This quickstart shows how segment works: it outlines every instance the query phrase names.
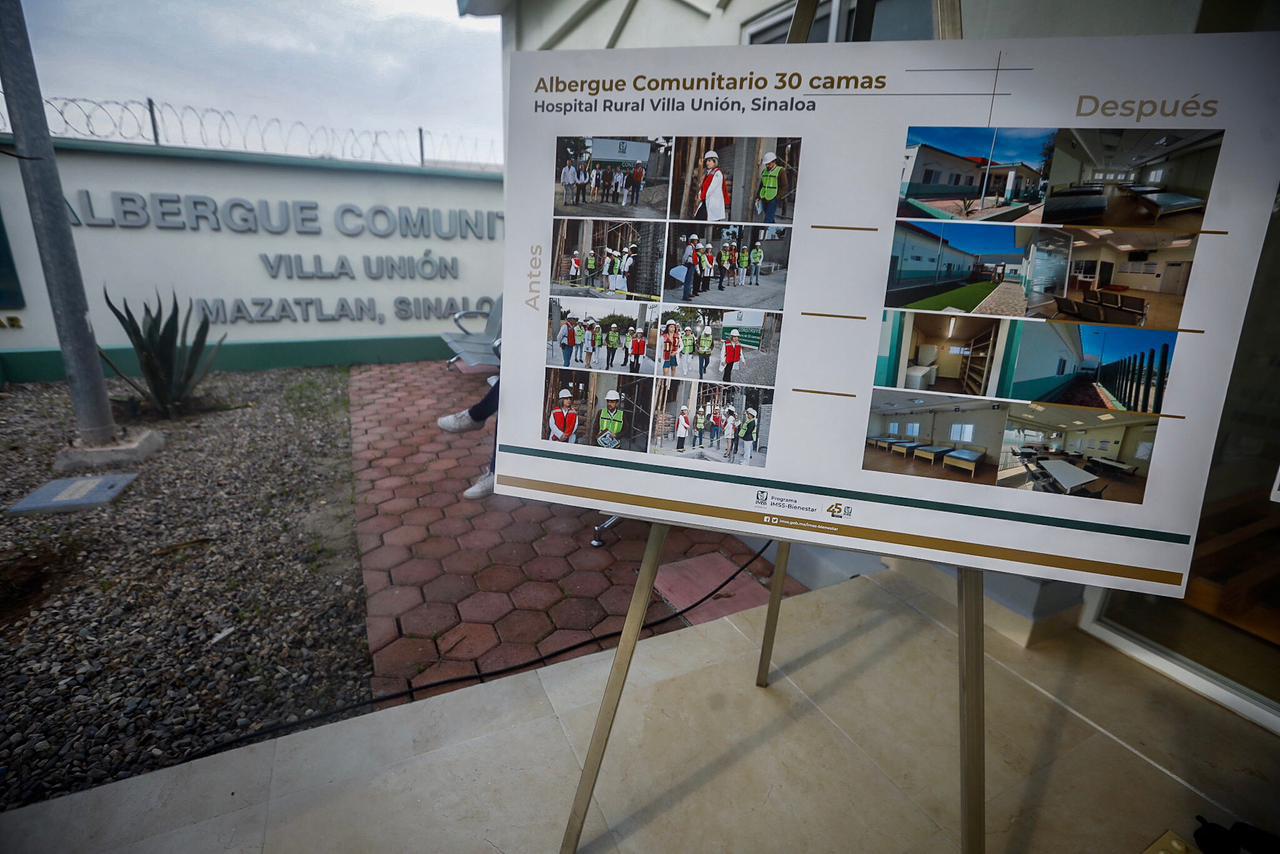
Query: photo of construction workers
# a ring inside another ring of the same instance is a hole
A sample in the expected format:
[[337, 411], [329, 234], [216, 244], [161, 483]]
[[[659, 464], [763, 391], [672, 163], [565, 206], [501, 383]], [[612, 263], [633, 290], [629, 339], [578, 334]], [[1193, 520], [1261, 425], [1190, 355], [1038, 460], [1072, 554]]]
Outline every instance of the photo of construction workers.
[[553, 223], [552, 243], [551, 294], [559, 296], [575, 296], [622, 300], [658, 300], [661, 293], [664, 237], [666, 226], [662, 223], [588, 219], [555, 219]]
[[660, 376], [763, 386], [774, 386], [781, 339], [782, 314], [750, 310], [725, 310], [663, 305], [659, 325]]
[[664, 302], [781, 311], [783, 306], [792, 234], [792, 228], [751, 225], [700, 225], [688, 223], [674, 223], [668, 226], [664, 284], [662, 298]]
[[554, 215], [561, 216], [648, 219], [665, 219], [670, 181], [672, 137], [558, 137], [556, 146]]
[[900, 172], [898, 217], [993, 222], [1041, 223], [1050, 167], [1053, 161], [1057, 128], [910, 127], [907, 134], [903, 165]]
[[691, 460], [760, 468], [765, 467], [772, 412], [773, 391], [769, 389], [727, 385], [718, 383], [660, 378], [657, 382], [652, 435], [649, 448], [651, 453]]
[[589, 298], [551, 297], [548, 302], [546, 365], [550, 367], [575, 368], [652, 376], [655, 372], [658, 335], [655, 319], [658, 313], [658, 305], [639, 302], [621, 302], [610, 304], [607, 311], [600, 311], [605, 303]]
[[649, 376], [614, 375], [550, 368], [546, 372], [543, 407], [540, 415], [543, 439], [560, 444], [585, 444], [610, 450], [646, 452], [647, 448], [654, 380]]
[[703, 222], [791, 223], [794, 216], [795, 190], [800, 160], [801, 139], [790, 138], [677, 137], [674, 146], [674, 174], [671, 198], [671, 219]]

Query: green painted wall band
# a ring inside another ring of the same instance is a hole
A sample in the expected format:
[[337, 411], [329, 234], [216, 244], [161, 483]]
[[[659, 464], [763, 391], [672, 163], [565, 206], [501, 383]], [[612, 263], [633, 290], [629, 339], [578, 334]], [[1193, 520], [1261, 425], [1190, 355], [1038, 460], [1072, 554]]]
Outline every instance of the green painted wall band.
[[[230, 372], [250, 372], [280, 368], [330, 366], [443, 360], [452, 356], [452, 352], [439, 336], [417, 336], [410, 337], [295, 341], [238, 342], [224, 344], [214, 370]], [[7, 382], [55, 382], [65, 378], [60, 350], [0, 351], [0, 374]], [[109, 347], [105, 351], [121, 369], [134, 376], [139, 373], [134, 351], [129, 347]], [[114, 375], [104, 364], [104, 369], [109, 376]]]

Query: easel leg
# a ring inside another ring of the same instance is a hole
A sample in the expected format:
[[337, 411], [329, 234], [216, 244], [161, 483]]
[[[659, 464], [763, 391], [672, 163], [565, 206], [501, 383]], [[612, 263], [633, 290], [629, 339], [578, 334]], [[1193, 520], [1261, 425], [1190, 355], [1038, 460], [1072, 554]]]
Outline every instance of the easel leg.
[[958, 572], [959, 661], [960, 701], [961, 801], [961, 833], [963, 854], [981, 854], [985, 847], [984, 657], [983, 575], [981, 570], [961, 567]]
[[770, 595], [762, 643], [756, 684], [761, 687], [767, 687], [772, 654], [780, 608], [787, 572], [791, 543], [783, 540], [778, 545], [771, 585]]
[[642, 562], [595, 724], [585, 759], [573, 805], [560, 850], [564, 854], [576, 852], [634, 652], [644, 621], [669, 527], [665, 524], [652, 523]]

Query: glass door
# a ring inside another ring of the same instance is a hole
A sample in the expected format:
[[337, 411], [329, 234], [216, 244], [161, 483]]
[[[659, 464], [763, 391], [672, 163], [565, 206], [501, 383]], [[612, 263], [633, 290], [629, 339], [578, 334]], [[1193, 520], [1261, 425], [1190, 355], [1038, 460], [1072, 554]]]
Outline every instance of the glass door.
[[1280, 221], [1274, 209], [1241, 336], [1212, 461], [1185, 600], [1130, 593], [1091, 591], [1082, 627], [1273, 730], [1280, 733], [1280, 504], [1272, 499], [1280, 463], [1280, 279]]

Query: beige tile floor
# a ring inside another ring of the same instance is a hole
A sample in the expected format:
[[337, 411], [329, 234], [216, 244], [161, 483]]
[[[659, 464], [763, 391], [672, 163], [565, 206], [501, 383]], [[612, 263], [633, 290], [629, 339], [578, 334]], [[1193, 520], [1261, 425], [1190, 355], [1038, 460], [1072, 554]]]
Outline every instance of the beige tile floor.
[[[770, 689], [754, 687], [756, 651], [764, 614], [758, 609], [641, 642], [584, 835], [584, 851], [807, 851], [934, 852], [957, 850], [955, 608], [888, 572], [797, 596], [784, 602]], [[556, 851], [612, 653], [606, 652], [369, 715], [0, 815], [0, 849], [7, 851], [418, 851]], [[987, 840], [991, 852], [1139, 852], [1169, 828], [1189, 837], [1197, 811], [1226, 824], [1237, 817], [1273, 823], [1280, 770], [1280, 740], [1079, 633], [1025, 650], [987, 631]]]

